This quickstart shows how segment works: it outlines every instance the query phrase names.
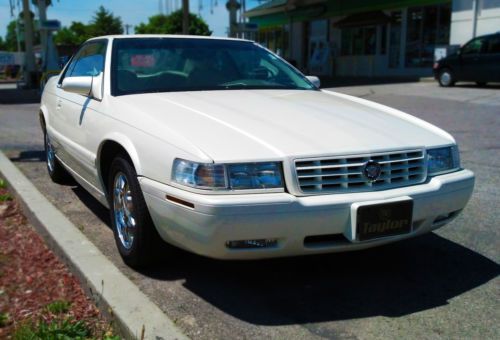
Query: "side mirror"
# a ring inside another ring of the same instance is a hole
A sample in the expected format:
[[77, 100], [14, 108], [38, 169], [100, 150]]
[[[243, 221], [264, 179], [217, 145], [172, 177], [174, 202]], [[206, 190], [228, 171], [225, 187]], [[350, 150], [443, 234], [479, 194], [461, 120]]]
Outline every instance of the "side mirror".
[[64, 78], [61, 87], [65, 91], [91, 97], [98, 100], [102, 100], [102, 72], [97, 76], [86, 76], [68, 77]]
[[82, 95], [89, 96], [91, 92], [92, 86], [92, 76], [79, 76], [77, 77], [64, 77], [61, 87], [65, 91]]
[[320, 79], [316, 76], [306, 76], [306, 77], [316, 88], [320, 88], [321, 82], [320, 84]]
[[92, 98], [96, 99], [97, 100], [102, 100], [102, 92], [103, 76], [103, 72], [101, 72], [96, 76], [92, 77], [91, 94]]

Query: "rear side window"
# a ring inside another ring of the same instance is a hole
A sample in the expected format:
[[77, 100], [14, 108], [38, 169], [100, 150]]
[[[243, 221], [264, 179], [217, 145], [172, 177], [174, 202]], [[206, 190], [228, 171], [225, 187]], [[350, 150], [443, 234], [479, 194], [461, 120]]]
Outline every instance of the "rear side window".
[[487, 40], [487, 47], [485, 53], [492, 54], [500, 54], [500, 35], [495, 36], [491, 37]]

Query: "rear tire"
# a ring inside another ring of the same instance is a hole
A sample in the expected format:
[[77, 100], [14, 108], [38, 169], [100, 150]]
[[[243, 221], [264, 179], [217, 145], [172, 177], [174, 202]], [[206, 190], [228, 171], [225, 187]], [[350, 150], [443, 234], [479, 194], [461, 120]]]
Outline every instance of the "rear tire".
[[449, 69], [442, 69], [444, 70], [440, 71], [438, 79], [440, 86], [445, 87], [449, 87], [454, 86], [455, 82], [455, 79], [453, 74], [451, 70]]
[[69, 173], [66, 170], [56, 157], [54, 149], [49, 136], [46, 130], [44, 130], [44, 143], [47, 169], [49, 176], [53, 182], [61, 184], [66, 183], [70, 177]]
[[125, 263], [132, 267], [137, 268], [146, 266], [151, 264], [160, 239], [148, 211], [141, 188], [138, 181], [136, 172], [127, 157], [123, 155], [119, 155], [111, 163], [108, 180], [108, 191], [110, 206], [110, 216], [116, 244], [119, 252]]

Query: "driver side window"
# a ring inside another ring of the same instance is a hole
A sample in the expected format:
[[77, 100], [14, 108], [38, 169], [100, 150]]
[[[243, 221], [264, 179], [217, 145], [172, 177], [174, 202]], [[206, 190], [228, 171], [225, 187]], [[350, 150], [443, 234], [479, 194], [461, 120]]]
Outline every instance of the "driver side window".
[[462, 50], [462, 54], [476, 54], [480, 53], [484, 39], [482, 38], [476, 38], [464, 46]]
[[96, 41], [84, 45], [78, 52], [68, 66], [67, 70], [61, 80], [65, 77], [88, 76], [96, 76], [103, 72], [107, 41]]

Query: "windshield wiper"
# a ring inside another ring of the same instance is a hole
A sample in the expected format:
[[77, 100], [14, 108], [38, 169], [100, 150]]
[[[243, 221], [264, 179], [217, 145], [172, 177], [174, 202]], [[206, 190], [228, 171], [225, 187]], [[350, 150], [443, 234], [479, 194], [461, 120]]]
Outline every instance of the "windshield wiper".
[[278, 84], [268, 85], [253, 85], [242, 83], [233, 83], [229, 84], [222, 84], [217, 86], [227, 89], [297, 89], [297, 87]]

